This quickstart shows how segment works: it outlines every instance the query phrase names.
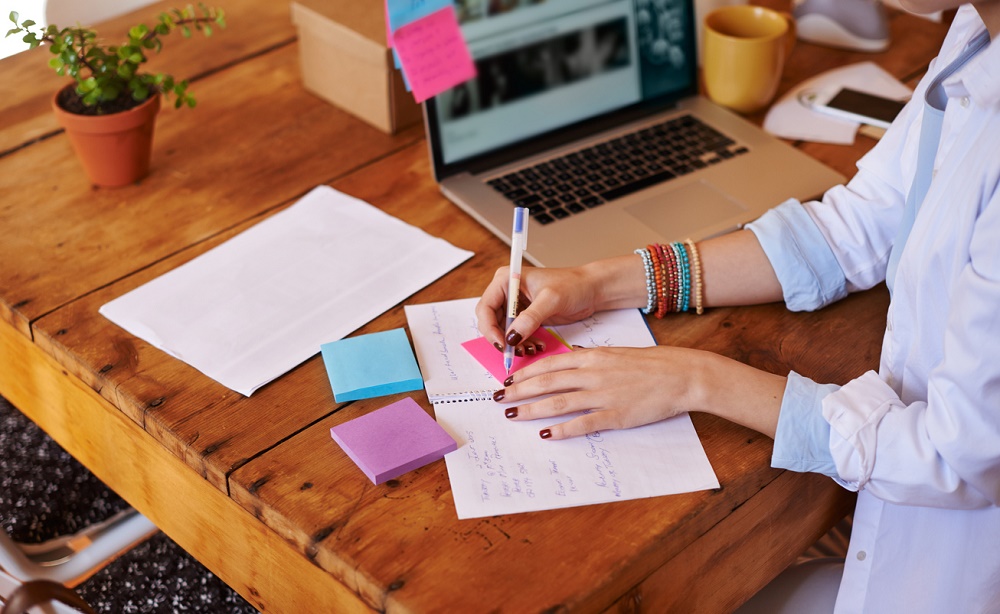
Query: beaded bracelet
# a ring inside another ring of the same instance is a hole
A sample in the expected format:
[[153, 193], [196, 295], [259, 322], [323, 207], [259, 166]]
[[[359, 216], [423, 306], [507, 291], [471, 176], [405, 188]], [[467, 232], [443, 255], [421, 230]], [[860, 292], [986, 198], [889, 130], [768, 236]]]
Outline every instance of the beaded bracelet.
[[701, 262], [697, 247], [690, 238], [682, 242], [674, 242], [667, 244], [652, 244], [644, 248], [637, 249], [633, 252], [641, 256], [645, 273], [647, 294], [647, 304], [642, 313], [662, 318], [669, 312], [685, 312], [694, 309], [698, 315], [703, 314], [703, 282]]
[[677, 257], [680, 271], [680, 282], [678, 291], [677, 312], [686, 312], [689, 308], [691, 284], [690, 267], [686, 251], [683, 244], [675, 241], [671, 245]]
[[679, 274], [676, 257], [670, 245], [658, 244], [656, 248], [665, 262], [661, 291], [661, 303], [657, 312], [656, 316], [660, 318], [664, 317], [666, 313], [676, 311], [677, 297]]
[[641, 311], [646, 315], [653, 313], [657, 306], [657, 287], [654, 275], [653, 265], [649, 249], [637, 249], [633, 252], [639, 255], [642, 259], [645, 272], [647, 295], [647, 306]]
[[691, 262], [694, 282], [695, 298], [695, 309], [697, 315], [703, 315], [703, 291], [702, 270], [699, 252], [694, 242], [690, 239], [686, 239], [685, 244], [687, 245]]

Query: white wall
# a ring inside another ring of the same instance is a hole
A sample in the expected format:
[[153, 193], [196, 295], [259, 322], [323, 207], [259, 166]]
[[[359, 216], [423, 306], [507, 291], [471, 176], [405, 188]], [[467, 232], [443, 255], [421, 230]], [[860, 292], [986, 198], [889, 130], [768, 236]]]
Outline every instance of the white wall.
[[[14, 26], [8, 19], [10, 10], [18, 11], [21, 20], [30, 19], [43, 26], [51, 22], [63, 27], [79, 23], [86, 25], [97, 23], [150, 4], [156, 0], [12, 0], [3, 3], [5, 13], [0, 16], [0, 37]], [[17, 35], [7, 38], [0, 38], [0, 59], [29, 48]], [[155, 15], [151, 14], [150, 22]]]

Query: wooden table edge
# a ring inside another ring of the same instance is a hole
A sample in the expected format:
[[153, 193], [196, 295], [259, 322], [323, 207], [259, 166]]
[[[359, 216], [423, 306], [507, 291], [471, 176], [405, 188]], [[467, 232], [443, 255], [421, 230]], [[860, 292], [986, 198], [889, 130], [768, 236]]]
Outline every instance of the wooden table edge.
[[220, 497], [217, 489], [161, 446], [141, 441], [152, 436], [9, 325], [0, 326], [0, 362], [10, 367], [0, 371], [0, 393], [84, 465], [189, 552], [197, 552], [200, 561], [260, 610], [280, 612], [372, 612], [358, 596], [300, 553], [294, 547], [228, 497]]

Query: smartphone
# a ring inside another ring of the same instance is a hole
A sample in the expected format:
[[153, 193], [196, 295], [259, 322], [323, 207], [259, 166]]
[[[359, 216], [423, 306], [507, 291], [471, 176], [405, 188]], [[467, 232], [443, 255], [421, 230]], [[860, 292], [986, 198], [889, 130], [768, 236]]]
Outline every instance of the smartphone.
[[813, 108], [819, 111], [846, 119], [880, 127], [887, 128], [905, 105], [905, 101], [894, 100], [847, 88], [843, 88], [827, 96], [817, 94], [812, 103]]

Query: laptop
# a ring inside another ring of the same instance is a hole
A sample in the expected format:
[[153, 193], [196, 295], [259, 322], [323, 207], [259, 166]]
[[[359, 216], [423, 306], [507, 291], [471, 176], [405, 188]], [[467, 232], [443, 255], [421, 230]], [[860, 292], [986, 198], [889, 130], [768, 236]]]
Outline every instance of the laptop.
[[537, 266], [573, 266], [604, 257], [626, 254], [649, 243], [705, 238], [734, 230], [790, 197], [809, 200], [845, 179], [841, 175], [775, 138], [749, 122], [699, 96], [693, 0], [455, 0], [462, 31], [477, 66], [477, 77], [429, 100], [423, 110], [435, 178], [443, 194], [498, 236], [510, 242], [513, 206], [527, 206], [532, 215], [526, 259]]

